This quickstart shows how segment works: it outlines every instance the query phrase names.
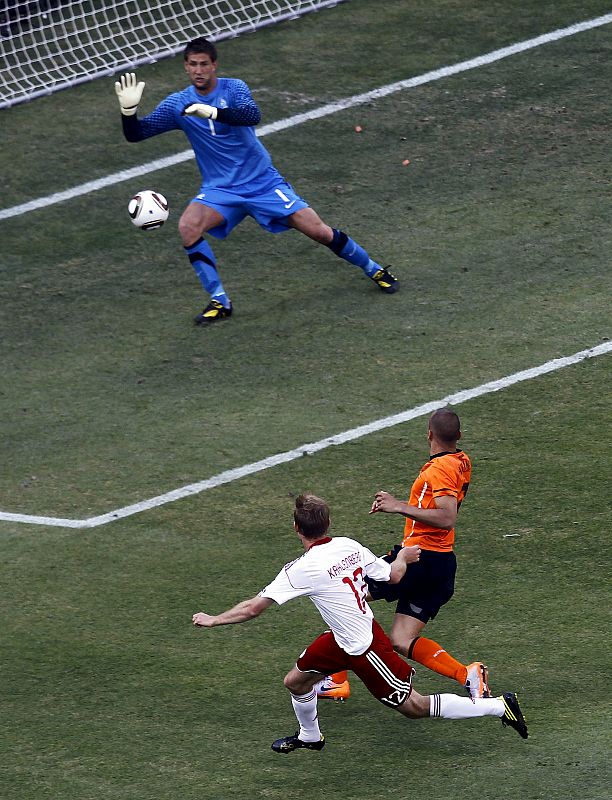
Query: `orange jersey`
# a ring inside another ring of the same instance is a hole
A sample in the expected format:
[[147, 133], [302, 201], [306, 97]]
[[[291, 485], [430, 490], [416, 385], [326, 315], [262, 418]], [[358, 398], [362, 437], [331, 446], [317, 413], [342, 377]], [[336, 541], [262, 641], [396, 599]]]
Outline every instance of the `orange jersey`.
[[[454, 453], [445, 452], [434, 455], [422, 468], [418, 477], [412, 485], [409, 501], [410, 505], [425, 509], [435, 508], [435, 498], [443, 496], [456, 497], [458, 509], [468, 489], [471, 475], [471, 462], [467, 454], [460, 450]], [[452, 551], [455, 533], [454, 529], [448, 530], [437, 528], [407, 518], [405, 526], [403, 546], [418, 545], [423, 549], [441, 552]]]

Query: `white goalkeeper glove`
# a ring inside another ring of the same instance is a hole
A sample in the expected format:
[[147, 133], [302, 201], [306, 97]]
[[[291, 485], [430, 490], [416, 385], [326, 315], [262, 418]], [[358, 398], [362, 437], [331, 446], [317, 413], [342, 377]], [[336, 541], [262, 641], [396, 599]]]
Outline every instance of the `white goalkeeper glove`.
[[137, 82], [135, 73], [125, 73], [115, 84], [115, 89], [119, 102], [122, 114], [126, 116], [131, 116], [136, 114], [138, 105], [141, 99], [145, 85], [143, 81]]
[[218, 110], [216, 107], [205, 104], [196, 103], [188, 106], [183, 110], [183, 115], [195, 116], [206, 119], [211, 119], [216, 120]]

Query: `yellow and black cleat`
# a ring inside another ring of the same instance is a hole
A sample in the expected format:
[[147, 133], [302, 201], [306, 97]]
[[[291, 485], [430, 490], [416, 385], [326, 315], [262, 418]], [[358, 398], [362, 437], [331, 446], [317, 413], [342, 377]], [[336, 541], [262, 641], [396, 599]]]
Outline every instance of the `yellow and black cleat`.
[[223, 319], [231, 317], [233, 309], [231, 302], [228, 308], [223, 306], [218, 300], [212, 299], [208, 306], [194, 318], [194, 325], [206, 326]]
[[503, 725], [513, 727], [523, 739], [528, 739], [528, 733], [526, 721], [521, 711], [516, 693], [504, 693], [501, 699], [503, 700], [505, 709], [504, 714], [501, 719]]
[[384, 293], [394, 293], [398, 291], [400, 286], [399, 281], [387, 268], [381, 268], [374, 273], [371, 278]]

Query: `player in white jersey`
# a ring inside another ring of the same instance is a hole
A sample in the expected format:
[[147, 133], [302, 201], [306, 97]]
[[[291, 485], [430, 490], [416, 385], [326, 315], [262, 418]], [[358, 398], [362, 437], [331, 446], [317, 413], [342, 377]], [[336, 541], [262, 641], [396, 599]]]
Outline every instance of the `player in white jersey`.
[[330, 628], [304, 650], [293, 669], [285, 676], [284, 684], [290, 693], [299, 728], [297, 734], [276, 740], [271, 747], [277, 753], [288, 753], [300, 748], [320, 751], [326, 743], [318, 724], [316, 687], [328, 675], [346, 668], [352, 670], [378, 700], [410, 718], [435, 717], [454, 719], [495, 716], [527, 738], [527, 728], [515, 693], [507, 693], [500, 697], [472, 699], [449, 694], [419, 695], [411, 686], [413, 670], [394, 650], [389, 639], [374, 618], [366, 599], [367, 591], [366, 576], [378, 581], [399, 582], [405, 573], [407, 565], [418, 560], [420, 552], [419, 546], [403, 548], [391, 564], [375, 556], [370, 550], [351, 538], [328, 536], [329, 510], [326, 502], [310, 493], [297, 497], [294, 512], [294, 528], [304, 547], [306, 553], [283, 567], [275, 579], [257, 595], [218, 615], [197, 612], [192, 618], [194, 626], [206, 628], [244, 622], [258, 616], [275, 602], [280, 605], [296, 597], [309, 596]]

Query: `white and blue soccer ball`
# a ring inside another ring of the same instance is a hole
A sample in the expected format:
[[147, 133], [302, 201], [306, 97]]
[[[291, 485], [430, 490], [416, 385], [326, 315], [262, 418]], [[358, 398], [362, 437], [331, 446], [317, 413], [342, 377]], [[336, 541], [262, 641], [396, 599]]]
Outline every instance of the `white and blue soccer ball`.
[[169, 214], [169, 204], [165, 197], [159, 192], [151, 190], [143, 190], [134, 195], [130, 200], [128, 204], [128, 212], [132, 222], [136, 226], [144, 230], [150, 230], [161, 227], [168, 218]]

